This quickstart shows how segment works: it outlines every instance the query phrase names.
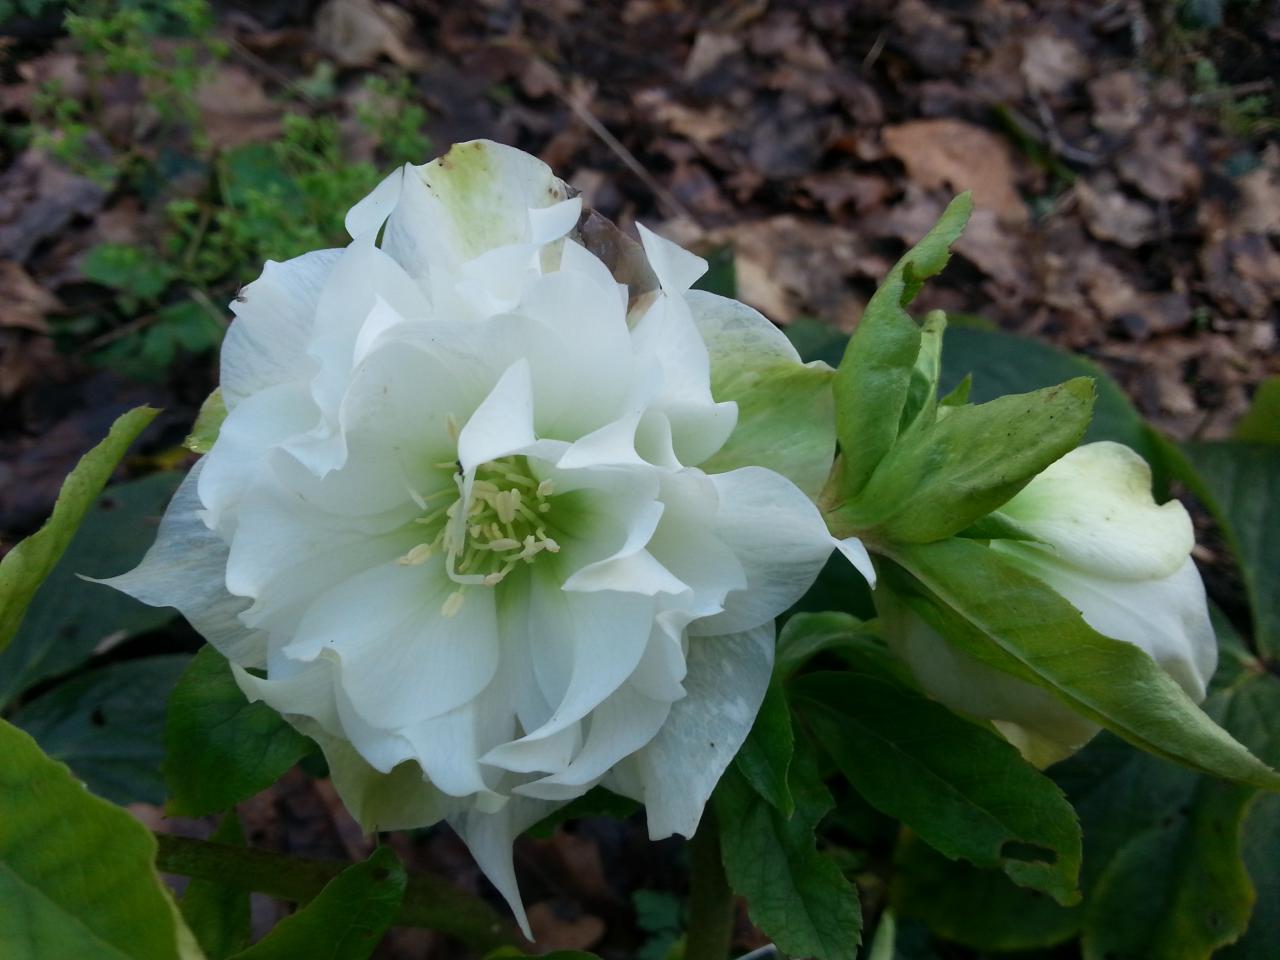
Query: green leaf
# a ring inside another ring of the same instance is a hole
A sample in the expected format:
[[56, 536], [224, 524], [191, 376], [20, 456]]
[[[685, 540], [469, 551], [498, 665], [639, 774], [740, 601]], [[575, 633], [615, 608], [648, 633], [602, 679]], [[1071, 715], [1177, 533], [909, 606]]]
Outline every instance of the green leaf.
[[790, 786], [796, 809], [791, 819], [784, 818], [748, 784], [735, 767], [729, 769], [712, 797], [720, 826], [723, 861], [731, 888], [747, 899], [751, 919], [786, 953], [823, 960], [856, 960], [862, 919], [856, 890], [845, 878], [836, 863], [817, 851], [814, 832], [819, 822], [832, 806], [830, 794], [820, 780], [812, 753], [802, 750], [794, 756], [790, 774]]
[[1001, 867], [1016, 883], [1045, 891], [1065, 905], [1079, 900], [1077, 882], [1081, 859], [1081, 836], [1075, 813], [1057, 785], [1023, 760], [1017, 750], [995, 732], [962, 718], [928, 698], [900, 675], [900, 667], [884, 649], [868, 641], [854, 657], [851, 671], [815, 674], [799, 678], [792, 687], [795, 703], [812, 731], [849, 781], [873, 806], [899, 819], [947, 857], [965, 859], [981, 867]]
[[0, 795], [5, 803], [0, 823], [0, 956], [8, 960], [50, 960], [54, 958], [92, 958], [98, 960], [191, 960], [199, 955], [154, 867], [156, 844], [148, 831], [125, 811], [88, 793], [64, 766], [43, 755], [33, 739], [10, 724], [0, 720]]
[[1048, 948], [1069, 940], [1079, 931], [1079, 908], [1066, 909], [1041, 892], [1016, 885], [1001, 871], [979, 868], [965, 862], [948, 860], [916, 836], [906, 832], [896, 848], [889, 900], [898, 914], [923, 920], [936, 935], [977, 950], [1005, 952]]
[[164, 800], [164, 784], [160, 774], [165, 708], [168, 695], [190, 658], [185, 653], [128, 660], [82, 673], [23, 705], [11, 720], [33, 737], [50, 757], [65, 763], [94, 793], [121, 805], [139, 801], [158, 804]]
[[184, 442], [184, 446], [192, 452], [203, 455], [211, 451], [227, 415], [227, 411], [220, 387], [214, 389], [202, 404], [191, 432]]
[[1216, 954], [1217, 960], [1263, 960], [1280, 956], [1280, 863], [1274, 853], [1280, 848], [1280, 796], [1266, 795], [1258, 798], [1245, 821], [1244, 861], [1256, 893], [1256, 905], [1244, 935], [1235, 943]]
[[834, 372], [824, 364], [801, 365], [784, 335], [754, 310], [738, 302], [693, 291], [687, 297], [710, 357], [712, 396], [718, 401], [734, 401], [738, 407], [736, 427], [724, 446], [700, 466], [708, 473], [725, 472], [745, 466], [764, 466], [787, 477], [812, 498], [816, 498], [829, 477], [835, 453], [834, 401], [831, 388]]
[[130, 245], [108, 243], [99, 245], [91, 249], [82, 261], [81, 270], [85, 278], [131, 296], [144, 300], [152, 300], [159, 296], [175, 278], [172, 268], [162, 259], [155, 256], [150, 250]]
[[[208, 960], [225, 960], [248, 943], [251, 932], [250, 892], [218, 881], [193, 879], [188, 884], [180, 904], [182, 914], [205, 954]], [[234, 813], [229, 813], [222, 821], [210, 839], [214, 841], [240, 847], [244, 847], [244, 835], [239, 819]]]
[[735, 759], [736, 768], [753, 788], [785, 817], [790, 817], [794, 811], [794, 803], [788, 784], [788, 774], [794, 751], [794, 736], [786, 693], [778, 682], [770, 684], [749, 735]]
[[1207, 717], [1154, 661], [1136, 646], [1102, 636], [1087, 625], [1075, 608], [1036, 578], [1018, 569], [978, 542], [956, 539], [931, 544], [892, 547], [890, 556], [926, 589], [921, 592], [889, 564], [884, 570], [897, 592], [907, 595], [914, 609], [951, 643], [979, 661], [1047, 689], [1073, 709], [1148, 752], [1220, 777], [1274, 790], [1280, 789], [1280, 777]]
[[953, 200], [931, 231], [899, 260], [870, 300], [847, 346], [834, 381], [837, 435], [843, 460], [842, 483], [850, 496], [859, 493], [896, 440], [908, 399], [921, 343], [921, 330], [904, 309], [913, 300], [924, 279], [940, 273], [949, 258], [949, 248], [961, 234], [973, 207], [967, 192]]
[[153, 408], [139, 407], [117, 419], [106, 438], [82, 458], [63, 484], [51, 517], [39, 531], [19, 543], [0, 560], [0, 651], [4, 650], [12, 640], [36, 591], [53, 569], [71, 541], [78, 527], [129, 446], [159, 412]]
[[[1124, 844], [1106, 866], [1088, 903], [1082, 939], [1086, 960], [1206, 960], [1217, 949], [1238, 939], [1248, 925], [1255, 893], [1241, 856], [1246, 813], [1258, 792], [1252, 788], [1200, 778], [1188, 803]], [[1235, 687], [1216, 694], [1205, 707], [1230, 731], [1270, 763], [1280, 762], [1280, 733], [1275, 722], [1280, 713], [1280, 682], [1266, 675], [1245, 676]]]
[[1280, 656], [1280, 589], [1275, 588], [1280, 579], [1280, 484], [1280, 445], [1233, 442], [1189, 443], [1182, 448], [1195, 470], [1195, 476], [1182, 475], [1218, 522], [1238, 563], [1252, 609], [1255, 640], [1260, 650], [1273, 657]]
[[836, 536], [874, 529], [878, 537], [904, 543], [931, 542], [957, 533], [1005, 503], [1039, 473], [1078, 444], [1088, 424], [1093, 402], [1093, 381], [1079, 378], [1034, 393], [1008, 396], [982, 404], [951, 408], [931, 425], [910, 428], [878, 465], [861, 494], [834, 513]]
[[199, 651], [177, 684], [170, 699], [165, 734], [166, 755], [163, 770], [169, 790], [168, 813], [193, 817], [219, 812], [266, 788], [311, 749], [311, 741], [295, 730], [280, 715], [262, 703], [249, 703], [237, 684], [224, 657], [208, 645]]
[[10, 647], [0, 654], [0, 704], [4, 704], [30, 686], [81, 666], [98, 648], [146, 632], [174, 619], [174, 610], [149, 607], [114, 589], [84, 580], [83, 576], [106, 577], [139, 562], [154, 539], [157, 522], [182, 477], [177, 472], [167, 471], [110, 487], [94, 499], [65, 553], [37, 591]]
[[1273, 376], [1259, 385], [1250, 408], [1235, 426], [1234, 437], [1238, 441], [1258, 443], [1280, 444], [1280, 376]]
[[304, 957], [319, 960], [363, 960], [372, 954], [398, 913], [407, 883], [405, 871], [390, 847], [381, 846], [367, 860], [348, 868], [327, 884], [311, 902], [283, 920], [258, 943], [234, 955], [234, 960], [297, 960]]
[[837, 651], [857, 643], [860, 636], [875, 635], [875, 622], [862, 621], [848, 614], [828, 611], [824, 612], [797, 613], [787, 620], [778, 636], [775, 675], [780, 680], [786, 680], [807, 661], [822, 652]]

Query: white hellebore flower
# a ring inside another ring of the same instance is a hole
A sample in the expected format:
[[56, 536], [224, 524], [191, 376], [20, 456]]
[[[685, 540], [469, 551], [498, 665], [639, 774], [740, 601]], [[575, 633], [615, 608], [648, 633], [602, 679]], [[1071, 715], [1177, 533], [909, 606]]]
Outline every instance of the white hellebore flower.
[[[762, 466], [700, 470], [732, 438], [737, 405], [712, 399], [713, 362], [800, 364], [792, 347], [762, 316], [736, 302], [690, 289], [706, 262], [642, 228], [643, 247], [613, 237], [613, 252], [652, 289], [626, 288], [578, 241], [581, 204], [542, 162], [515, 149], [477, 140], [427, 165], [398, 170], [347, 215], [352, 244], [268, 265], [238, 300], [222, 352], [221, 387], [228, 413], [216, 443], [178, 491], [144, 562], [111, 583], [149, 604], [175, 606], [230, 661], [245, 694], [268, 704], [321, 744], [343, 800], [367, 830], [410, 828], [448, 819], [528, 930], [512, 870], [511, 846], [517, 833], [598, 783], [645, 803], [652, 837], [693, 833], [709, 795], [751, 727], [772, 671], [774, 618], [808, 589], [834, 545], [813, 502], [790, 480]], [[840, 546], [866, 571], [866, 554], [854, 540]], [[834, 439], [817, 460], [825, 475]]]
[[[1203, 700], [1217, 661], [1217, 648], [1202, 582], [1190, 554], [1195, 542], [1192, 525], [1185, 508], [1175, 500], [1157, 506], [1151, 494], [1151, 472], [1145, 461], [1128, 447], [1112, 442], [1095, 442], [1075, 449], [1038, 475], [998, 512], [1028, 533], [1035, 541], [993, 540], [990, 545], [1008, 561], [1045, 582], [1079, 610], [1084, 620], [1100, 634], [1138, 646], [1155, 660], [1197, 703]], [[1070, 709], [1045, 690], [987, 666], [947, 643], [914, 614], [906, 613], [889, 642], [910, 665], [924, 689], [957, 711], [991, 720], [1033, 760], [1045, 764], [1069, 755], [1095, 735], [1100, 727]]]

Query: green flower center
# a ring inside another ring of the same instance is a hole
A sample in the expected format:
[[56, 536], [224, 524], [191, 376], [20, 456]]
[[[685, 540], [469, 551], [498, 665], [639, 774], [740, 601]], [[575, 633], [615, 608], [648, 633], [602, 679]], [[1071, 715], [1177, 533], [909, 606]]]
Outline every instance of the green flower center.
[[[554, 488], [550, 479], [539, 480], [531, 475], [526, 458], [514, 455], [478, 466], [472, 485], [469, 503], [464, 503], [465, 479], [461, 471], [453, 473], [453, 485], [417, 501], [425, 509], [431, 501], [451, 497], [450, 503], [431, 510], [413, 522], [427, 528], [425, 539], [397, 560], [403, 565], [419, 565], [442, 553], [448, 575], [459, 587], [443, 603], [442, 614], [454, 617], [464, 604], [466, 588], [474, 586], [495, 587], [521, 564], [532, 564], [541, 552], [558, 553], [561, 546], [546, 532]], [[456, 470], [456, 463], [438, 465]]]

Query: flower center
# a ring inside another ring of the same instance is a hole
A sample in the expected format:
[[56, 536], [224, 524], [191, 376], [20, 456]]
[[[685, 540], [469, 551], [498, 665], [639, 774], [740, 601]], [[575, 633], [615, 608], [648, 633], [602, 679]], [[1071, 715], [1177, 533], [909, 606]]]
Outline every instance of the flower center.
[[[426, 497], [414, 497], [425, 510], [431, 501], [453, 496], [450, 503], [427, 512], [413, 522], [427, 528], [426, 538], [397, 560], [402, 565], [420, 565], [438, 554], [444, 554], [446, 572], [459, 588], [446, 599], [441, 609], [444, 616], [455, 616], [465, 601], [465, 589], [471, 586], [495, 587], [522, 563], [531, 564], [541, 552], [558, 553], [561, 546], [546, 532], [554, 487], [550, 479], [538, 480], [531, 475], [526, 459], [515, 455], [478, 466], [467, 500], [465, 476], [459, 471], [453, 474], [453, 485]], [[454, 462], [436, 465], [457, 470]]]

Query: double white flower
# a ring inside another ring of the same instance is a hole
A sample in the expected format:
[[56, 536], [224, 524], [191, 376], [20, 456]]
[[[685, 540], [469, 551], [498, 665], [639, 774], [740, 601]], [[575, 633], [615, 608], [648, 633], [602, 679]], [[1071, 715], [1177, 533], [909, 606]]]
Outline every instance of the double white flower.
[[[706, 262], [642, 228], [643, 251], [614, 248], [626, 287], [579, 240], [580, 203], [541, 161], [509, 147], [474, 141], [427, 165], [398, 170], [347, 215], [352, 244], [273, 264], [239, 296], [222, 354], [221, 389], [229, 413], [214, 447], [182, 484], [142, 565], [112, 583], [147, 603], [174, 606], [229, 660], [246, 695], [274, 707], [321, 744], [343, 800], [367, 830], [409, 828], [448, 818], [524, 924], [510, 856], [516, 834], [598, 782], [645, 803], [652, 837], [693, 833], [709, 794], [751, 727], [772, 671], [775, 617], [807, 590], [834, 545], [810, 497], [778, 473], [753, 465], [720, 473], [699, 470], [732, 436], [738, 409], [710, 393], [713, 363], [750, 363], [753, 353], [799, 365], [795, 351], [763, 317], [739, 303], [690, 289]], [[844, 546], [869, 571], [857, 541]]]
[[[1176, 499], [1158, 506], [1151, 495], [1151, 472], [1145, 461], [1127, 446], [1101, 441], [1077, 448], [1044, 470], [998, 512], [1033, 540], [993, 540], [990, 547], [1011, 563], [1046, 583], [1078, 609], [1084, 620], [1100, 634], [1139, 646], [1199, 703], [1217, 664], [1217, 646], [1202, 582], [1191, 556], [1195, 536], [1189, 515]], [[924, 688], [954, 710], [995, 721], [1004, 734], [1032, 759], [1043, 764], [1062, 758], [1085, 744], [1101, 728], [1071, 710], [1045, 690], [988, 667], [947, 643], [918, 617], [900, 610], [888, 635], [891, 647], [908, 662]]]

